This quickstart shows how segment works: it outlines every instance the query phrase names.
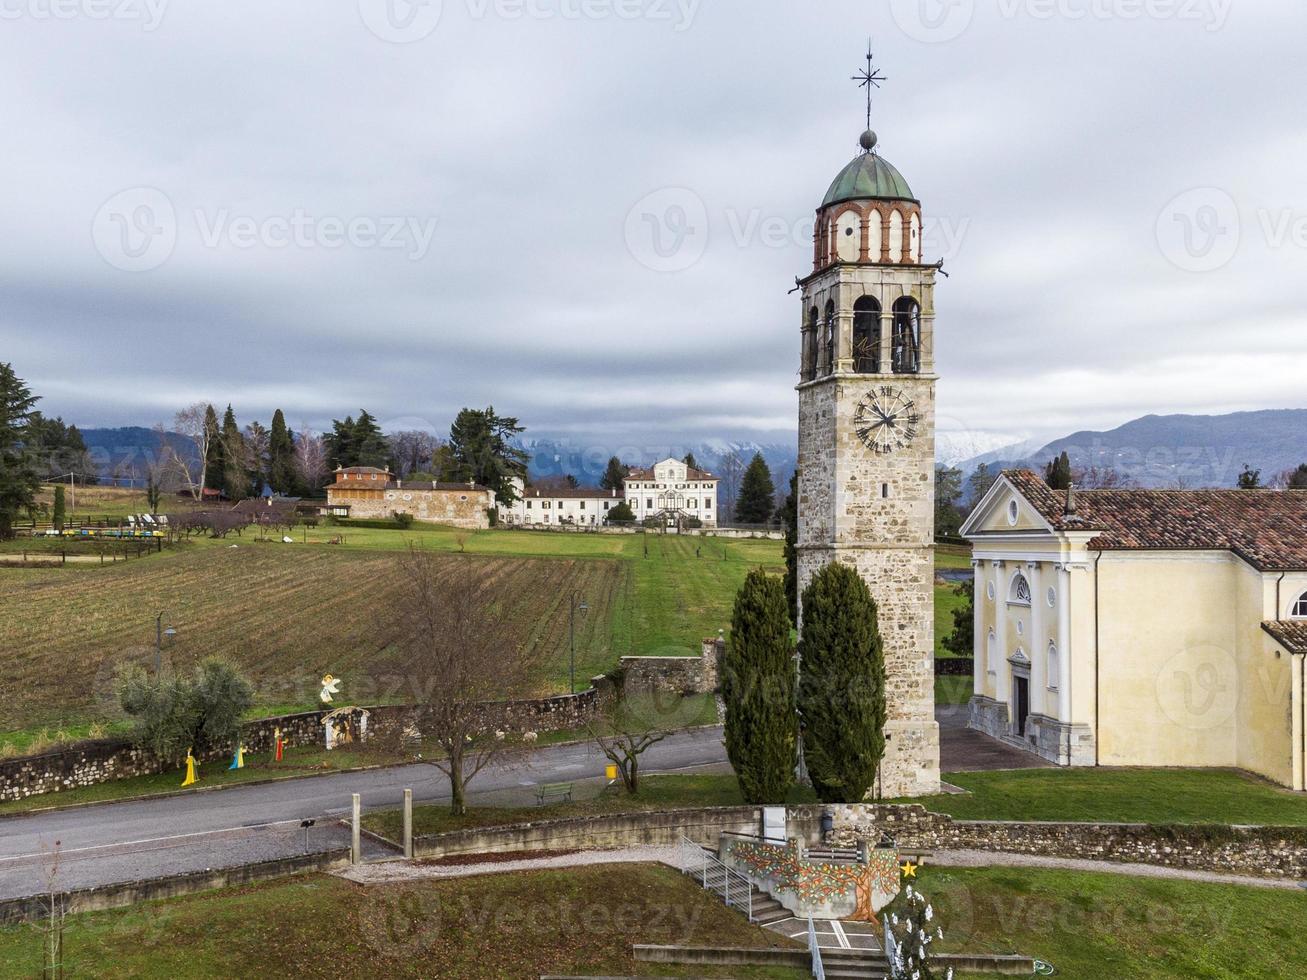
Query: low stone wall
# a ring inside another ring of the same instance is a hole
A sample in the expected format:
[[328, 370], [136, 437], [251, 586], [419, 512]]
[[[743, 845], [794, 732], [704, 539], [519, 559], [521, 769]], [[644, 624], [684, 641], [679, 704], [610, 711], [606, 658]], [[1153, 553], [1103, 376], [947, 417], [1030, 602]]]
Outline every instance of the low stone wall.
[[901, 846], [935, 850], [971, 850], [1154, 865], [1257, 876], [1307, 879], [1307, 828], [1033, 822], [962, 821], [930, 812], [920, 805], [885, 805], [865, 804], [833, 806], [835, 822], [827, 843], [848, 846], [864, 839], [876, 843], [887, 833]]
[[[65, 911], [75, 914], [123, 907], [146, 901], [170, 898], [308, 872], [326, 872], [350, 865], [350, 850], [346, 848], [222, 869], [212, 869], [152, 879], [145, 879], [63, 893]], [[0, 901], [0, 927], [39, 921], [49, 914], [48, 894]]]
[[[0, 801], [17, 800], [136, 776], [156, 774], [176, 767], [123, 739], [83, 741], [51, 753], [0, 761]], [[495, 723], [512, 732], [549, 732], [580, 727], [595, 717], [601, 708], [607, 683], [597, 678], [598, 687], [573, 695], [542, 699], [512, 701], [494, 705]], [[241, 741], [249, 754], [272, 752], [275, 734], [279, 728], [288, 746], [323, 745], [322, 710], [256, 720], [242, 724]], [[379, 706], [370, 708], [369, 730], [379, 734], [406, 725], [412, 714], [408, 706]], [[200, 762], [229, 757], [230, 747], [201, 756]]]
[[710, 637], [702, 640], [700, 657], [621, 657], [624, 692], [644, 694], [653, 693], [683, 695], [710, 693], [718, 689], [722, 657], [725, 649], [725, 641], [719, 637]]
[[454, 855], [488, 853], [502, 851], [562, 850], [600, 850], [642, 845], [676, 845], [682, 836], [715, 847], [723, 833], [758, 834], [761, 828], [761, 807], [738, 807], [648, 812], [552, 820], [418, 837], [414, 839], [415, 857], [433, 859]]
[[974, 657], [960, 658], [935, 657], [934, 662], [935, 676], [974, 676]]

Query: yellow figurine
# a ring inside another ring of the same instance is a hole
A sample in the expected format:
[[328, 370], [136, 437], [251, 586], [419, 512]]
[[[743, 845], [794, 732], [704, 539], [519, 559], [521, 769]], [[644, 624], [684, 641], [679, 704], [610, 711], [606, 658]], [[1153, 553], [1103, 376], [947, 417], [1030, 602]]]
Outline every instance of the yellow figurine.
[[238, 743], [232, 763], [229, 767], [229, 770], [235, 770], [244, 768], [244, 748], [242, 744]]
[[197, 783], [198, 779], [195, 760], [192, 749], [188, 749], [186, 760], [187, 767], [185, 781], [181, 784], [183, 788]]

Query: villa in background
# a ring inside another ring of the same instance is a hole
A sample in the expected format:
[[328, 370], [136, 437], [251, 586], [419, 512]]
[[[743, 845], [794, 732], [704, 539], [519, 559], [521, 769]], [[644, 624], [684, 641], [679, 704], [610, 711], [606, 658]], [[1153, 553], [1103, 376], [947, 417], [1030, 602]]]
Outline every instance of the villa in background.
[[608, 511], [622, 502], [622, 497], [618, 492], [595, 488], [549, 489], [526, 488], [519, 479], [514, 484], [519, 498], [511, 505], [506, 516], [507, 523], [519, 526], [561, 525], [566, 526], [602, 526], [606, 521]]
[[1166, 491], [1127, 489], [1054, 491], [1031, 471], [1010, 471], [994, 484], [961, 530], [975, 548], [975, 660], [971, 726], [1065, 766], [1233, 767], [1251, 771], [1298, 791], [1307, 787], [1307, 491], [1241, 490]]
[[717, 507], [718, 478], [709, 473], [689, 466], [682, 461], [668, 458], [647, 469], [631, 468], [624, 482], [625, 496], [638, 522], [649, 518], [665, 519], [671, 524], [682, 520], [699, 521], [703, 527], [717, 527]]
[[609, 511], [624, 501], [629, 505], [637, 522], [650, 520], [680, 527], [716, 527], [718, 478], [670, 457], [648, 469], [632, 468], [624, 480], [624, 492], [594, 488], [556, 489], [527, 488], [518, 480], [515, 484], [519, 498], [504, 516], [506, 523], [518, 526], [603, 526]]
[[490, 512], [495, 504], [493, 490], [471, 483], [436, 483], [395, 480], [391, 471], [372, 467], [348, 467], [335, 470], [335, 482], [327, 487], [327, 505], [321, 510], [324, 515], [361, 519], [389, 519], [398, 514], [408, 514], [418, 521], [469, 529], [484, 529], [490, 526]]

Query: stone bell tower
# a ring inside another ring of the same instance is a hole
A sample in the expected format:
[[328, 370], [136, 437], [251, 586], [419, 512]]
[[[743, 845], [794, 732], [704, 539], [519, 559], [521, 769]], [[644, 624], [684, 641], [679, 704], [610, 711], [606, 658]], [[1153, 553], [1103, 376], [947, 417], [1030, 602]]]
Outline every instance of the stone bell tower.
[[922, 209], [901, 174], [877, 152], [877, 135], [869, 129], [860, 139], [862, 152], [839, 173], [817, 212], [813, 272], [801, 281], [802, 307], [799, 412], [798, 574], [801, 591], [819, 568], [837, 560], [857, 568], [877, 602], [887, 673], [887, 746], [875, 792], [887, 797], [931, 794], [939, 791], [939, 731], [934, 716], [933, 558], [935, 434], [934, 289], [937, 266], [922, 264]]

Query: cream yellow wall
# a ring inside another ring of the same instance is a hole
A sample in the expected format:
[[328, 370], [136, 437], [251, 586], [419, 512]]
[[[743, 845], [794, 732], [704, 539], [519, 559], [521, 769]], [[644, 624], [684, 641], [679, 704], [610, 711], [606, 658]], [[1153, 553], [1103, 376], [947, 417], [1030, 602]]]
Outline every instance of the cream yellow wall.
[[1286, 575], [1280, 585], [1277, 609], [1277, 574], [1263, 574], [1245, 565], [1239, 588], [1240, 625], [1236, 655], [1241, 683], [1239, 694], [1237, 751], [1240, 767], [1255, 772], [1282, 784], [1302, 788], [1302, 772], [1294, 766], [1294, 711], [1295, 705], [1292, 657], [1259, 626], [1263, 620], [1288, 617], [1294, 601], [1307, 587], [1307, 575]]

